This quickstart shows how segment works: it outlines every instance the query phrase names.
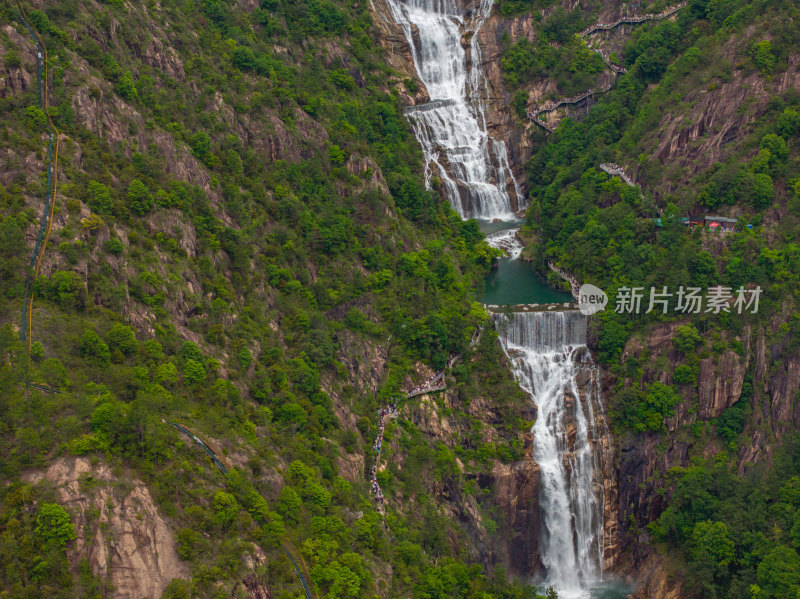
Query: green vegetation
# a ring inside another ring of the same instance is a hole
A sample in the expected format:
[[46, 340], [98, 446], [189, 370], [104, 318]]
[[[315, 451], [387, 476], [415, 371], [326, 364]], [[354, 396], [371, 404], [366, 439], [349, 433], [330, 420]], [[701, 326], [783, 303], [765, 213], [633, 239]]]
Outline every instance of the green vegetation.
[[619, 401], [613, 413], [617, 415], [618, 423], [638, 434], [646, 431], [657, 432], [665, 430], [664, 420], [674, 415], [674, 408], [682, 399], [678, 391], [674, 388], [655, 381], [646, 391], [627, 389], [620, 394]]
[[[629, 72], [618, 80], [618, 86], [602, 98], [581, 123], [567, 118], [545, 146], [531, 158], [528, 168], [532, 199], [528, 226], [546, 241], [540, 247], [540, 260], [557, 262], [583, 280], [597, 284], [612, 296], [621, 285], [677, 289], [678, 285], [693, 286], [759, 284], [766, 290], [759, 313], [768, 313], [787, 295], [798, 272], [796, 234], [799, 214], [792, 208], [797, 202], [792, 186], [799, 173], [796, 154], [790, 151], [790, 140], [796, 139], [796, 115], [799, 100], [791, 91], [774, 100], [748, 140], [740, 143], [742, 153], [755, 141], [760, 149], [756, 157], [742, 161], [735, 150], [727, 161], [695, 175], [685, 188], [654, 203], [649, 195], [597, 170], [598, 164], [643, 151], [646, 138], [671, 99], [691, 84], [695, 72], [714, 68], [699, 57], [707, 56], [731, 33], [728, 29], [704, 36], [695, 27], [696, 19], [703, 15], [704, 5], [696, 1], [673, 22], [643, 25], [624, 51]], [[686, 214], [734, 204], [748, 214], [742, 222], [760, 223], [765, 210], [773, 207], [777, 201], [790, 207], [790, 216], [779, 225], [786, 234], [779, 243], [769, 246], [761, 230], [741, 228], [732, 238], [724, 255], [711, 255], [704, 247], [701, 231], [688, 232], [679, 219]], [[607, 363], [617, 360], [634, 323], [632, 317], [606, 313], [602, 318], [604, 331], [600, 343], [600, 355]], [[739, 331], [744, 319], [713, 318], [705, 313], [695, 316], [696, 325], [705, 331], [712, 325]], [[641, 164], [645, 182], [658, 186], [664, 174], [643, 157]], [[636, 320], [637, 328], [649, 320], [668, 318], [657, 310]], [[661, 210], [663, 226], [657, 233], [651, 218]], [[789, 188], [780, 199], [775, 197], [776, 182]], [[659, 82], [653, 90], [645, 91], [651, 82]]]
[[[423, 185], [421, 153], [404, 117], [396, 88], [401, 82], [377, 47], [367, 3], [264, 0], [251, 12], [222, 1], [103, 2], [97, 6], [66, 0], [29, 13], [49, 50], [51, 116], [63, 134], [56, 222], [45, 256], [47, 266], [34, 285], [32, 360], [25, 355], [17, 331], [28, 254], [19, 250], [38, 227], [37, 208], [45, 185], [40, 166], [44, 115], [38, 108], [35, 87], [0, 98], [0, 140], [12, 150], [0, 191], [0, 272], [3, 279], [0, 336], [0, 536], [0, 589], [10, 597], [95, 597], [104, 593], [87, 562], [74, 572], [67, 561], [75, 535], [86, 535], [98, 524], [88, 510], [84, 527], [48, 484], [22, 483], [23, 473], [76, 455], [111, 467], [119, 481], [142, 480], [175, 532], [176, 546], [192, 577], [167, 586], [164, 597], [227, 597], [250, 570], [246, 556], [258, 544], [268, 556], [256, 573], [266, 575], [274, 597], [298, 596], [299, 580], [279, 544], [286, 541], [299, 548], [317, 597], [408, 597], [533, 598], [534, 590], [508, 581], [502, 568], [483, 568], [457, 549], [471, 541], [466, 528], [442, 515], [443, 493], [430, 492], [441, 481], [460, 484], [522, 455], [520, 407], [525, 401], [507, 370], [493, 331], [486, 331], [472, 361], [468, 340], [487, 317], [473, 299], [495, 256], [474, 222], [464, 222]], [[437, 443], [405, 419], [387, 438], [385, 456], [396, 443], [402, 456], [381, 482], [389, 500], [385, 524], [374, 507], [364, 471], [340, 475], [345, 451], [369, 465], [377, 410], [416, 378], [419, 362], [440, 369], [456, 352], [467, 357], [450, 375], [457, 403], [448, 417], [465, 434]], [[18, 29], [19, 38], [0, 32], [3, 65], [33, 72], [30, 42], [10, 2], [1, 2], [0, 17]], [[205, 455], [168, 426], [169, 421], [184, 422], [217, 445], [235, 467], [224, 480]], [[483, 422], [465, 413], [471, 397], [480, 396], [503, 415], [489, 444]], [[504, 535], [491, 495], [473, 485], [471, 490], [496, 540]], [[46, 393], [26, 381], [58, 391]]]
[[[694, 0], [672, 20], [638, 25], [621, 55], [628, 70], [579, 122], [567, 117], [530, 158], [527, 168], [531, 199], [525, 234], [543, 240], [537, 246], [539, 268], [556, 284], [562, 283], [545, 268], [549, 261], [608, 292], [612, 308], [597, 319], [597, 354], [617, 379], [609, 401], [614, 433], [646, 447], [655, 437], [659, 443], [653, 452], [674, 464], [685, 449], [692, 465], [663, 473], [657, 464], [639, 490], [650, 506], [625, 508], [628, 533], [634, 538], [653, 519], [648, 529], [685, 578], [684, 591], [688, 597], [749, 599], [795, 596], [800, 588], [800, 546], [795, 540], [798, 439], [780, 446], [779, 436], [754, 416], [770, 408], [766, 382], [797, 350], [796, 288], [800, 282], [800, 217], [798, 128], [800, 94], [773, 84], [787, 69], [790, 50], [800, 36], [797, 6], [785, 0], [721, 2]], [[725, 85], [745, 81], [744, 86], [763, 85], [771, 96], [758, 107], [751, 98], [736, 106], [738, 114], [756, 114], [721, 145], [716, 162], [707, 163], [695, 152], [713, 132], [698, 129], [676, 152], [692, 157], [686, 161], [662, 148], [694, 124], [688, 121], [701, 89], [716, 103], [725, 103]], [[720, 377], [722, 357], [745, 359], [743, 341], [746, 331], [767, 332], [772, 371], [757, 382], [750, 366], [739, 399], [713, 418], [698, 410], [700, 362]], [[647, 314], [649, 288], [711, 287], [759, 285], [764, 290], [757, 314], [663, 313], [658, 307]], [[565, 73], [566, 57], [575, 43], [549, 44], [543, 30], [535, 43], [523, 41], [508, 46], [501, 60], [507, 81], [520, 87], [553, 73]], [[738, 217], [737, 231], [723, 235], [684, 226], [681, 217], [727, 213]], [[614, 297], [621, 286], [645, 288], [640, 315], [614, 313]], [[625, 164], [643, 186], [631, 187], [599, 170], [600, 163]], [[672, 340], [654, 350], [646, 345], [668, 329]], [[577, 29], [582, 21], [576, 16], [562, 28], [566, 34]], [[743, 456], [758, 451], [760, 463], [754, 468]], [[677, 129], [665, 134], [666, 123], [676, 123]]]
[[532, 9], [540, 9], [550, 7], [554, 2], [554, 0], [497, 0], [494, 5], [496, 6], [499, 13], [505, 16], [511, 16], [526, 12]]
[[37, 525], [33, 532], [40, 538], [44, 546], [52, 546], [64, 551], [67, 542], [74, 539], [76, 535], [68, 514], [60, 505], [56, 504], [42, 503], [36, 521]]
[[[0, 508], [0, 530], [2, 534], [0, 545], [0, 560], [4, 565], [2, 579], [4, 592], [13, 597], [47, 596], [66, 599], [78, 596], [93, 597], [102, 588], [98, 580], [93, 577], [85, 558], [80, 563], [77, 576], [73, 576], [65, 547], [76, 535], [68, 513], [58, 503], [49, 503], [47, 495], [39, 496], [38, 508], [30, 510], [34, 496], [30, 487], [17, 487], [3, 492], [3, 502]], [[31, 430], [22, 430], [17, 434], [33, 442], [36, 434]]]
[[778, 456], [772, 469], [766, 474], [756, 468], [742, 477], [730, 471], [727, 454], [723, 453], [709, 463], [698, 463], [686, 468], [677, 468], [670, 472], [676, 483], [675, 492], [669, 507], [649, 528], [658, 541], [665, 542], [670, 552], [685, 553], [687, 560], [685, 591], [696, 597], [729, 597], [733, 599], [752, 599], [793, 597], [800, 589], [800, 556], [796, 551], [800, 546], [800, 480], [796, 474], [800, 469], [800, 439], [795, 437]]
[[578, 95], [595, 85], [597, 74], [602, 72], [605, 68], [602, 57], [589, 48], [585, 41], [574, 35], [583, 28], [583, 21], [566, 12], [559, 6], [539, 25], [537, 41], [533, 43], [524, 37], [512, 44], [506, 33], [501, 41], [503, 53], [500, 65], [506, 82], [512, 89], [531, 81], [547, 80], [557, 82], [558, 97]]

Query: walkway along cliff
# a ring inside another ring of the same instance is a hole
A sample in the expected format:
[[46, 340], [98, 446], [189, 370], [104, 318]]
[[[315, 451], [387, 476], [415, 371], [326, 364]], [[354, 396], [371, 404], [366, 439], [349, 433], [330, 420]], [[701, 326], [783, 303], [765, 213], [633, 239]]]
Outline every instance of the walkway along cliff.
[[[592, 24], [576, 35], [585, 41], [588, 47], [598, 54], [602, 59], [605, 65], [617, 75], [622, 75], [628, 71], [625, 67], [617, 63], [606, 53], [599, 48], [595, 48], [587, 38], [595, 32], [611, 30], [623, 24], [636, 24], [654, 20], [659, 20], [667, 18], [673, 15], [679, 10], [687, 6], [687, 2], [681, 2], [657, 14], [649, 13], [642, 15], [621, 17], [610, 23], [599, 22]], [[577, 105], [587, 101], [597, 93], [606, 93], [613, 86], [609, 83], [599, 90], [590, 89], [583, 93], [572, 97], [559, 99], [537, 108], [527, 113], [528, 119], [533, 123], [543, 128], [551, 134], [557, 127], [543, 119], [540, 115], [547, 112], [551, 112], [559, 108]]]

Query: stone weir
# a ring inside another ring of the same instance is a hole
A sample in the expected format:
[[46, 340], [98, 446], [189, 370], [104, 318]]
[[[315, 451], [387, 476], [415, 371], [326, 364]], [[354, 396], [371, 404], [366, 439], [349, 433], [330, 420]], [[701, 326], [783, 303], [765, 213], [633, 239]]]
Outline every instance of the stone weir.
[[495, 304], [484, 304], [484, 308], [489, 312], [495, 314], [507, 313], [534, 312], [546, 312], [567, 311], [578, 310], [578, 305], [573, 302], [565, 302], [563, 303], [524, 304], [497, 305]]

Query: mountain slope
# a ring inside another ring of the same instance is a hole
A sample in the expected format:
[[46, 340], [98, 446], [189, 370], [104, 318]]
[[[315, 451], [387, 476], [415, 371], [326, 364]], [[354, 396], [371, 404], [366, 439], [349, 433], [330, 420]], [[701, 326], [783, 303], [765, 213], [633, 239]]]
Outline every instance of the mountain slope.
[[[202, 596], [217, 596], [254, 588], [279, 596], [297, 596], [300, 581], [280, 545], [289, 546], [305, 563], [315, 596], [439, 596], [457, 589], [461, 596], [531, 597], [533, 591], [508, 584], [503, 571], [477, 562], [510, 564], [510, 540], [501, 532], [510, 497], [494, 493], [531, 469], [522, 447], [527, 411], [491, 330], [485, 330], [475, 351], [469, 341], [487, 320], [472, 300], [494, 256], [474, 222], [467, 224], [422, 185], [420, 153], [396, 98], [398, 77], [386, 64], [365, 6], [319, 0], [304, 2], [69, 2], [22, 4], [47, 48], [48, 113], [61, 133], [53, 224], [33, 293], [30, 356], [19, 339], [28, 260], [39, 229], [47, 183], [46, 113], [37, 106], [36, 48], [13, 3], [0, 4], [0, 116], [5, 166], [0, 174], [2, 296], [2, 510], [2, 589], [11, 596]], [[378, 473], [387, 498], [385, 524], [368, 490], [379, 407], [400, 401], [403, 417], [387, 431], [389, 469]], [[404, 392], [457, 354], [463, 361], [448, 372], [448, 390], [435, 420], [418, 420], [418, 400], [402, 401]], [[207, 439], [234, 470], [224, 478], [200, 449], [168, 425], [177, 420]], [[124, 525], [133, 508], [121, 502], [131, 484], [143, 517], [157, 511], [171, 535]], [[174, 553], [181, 557], [144, 587], [123, 571]], [[132, 534], [138, 544], [129, 552], [113, 548]], [[76, 487], [89, 504], [72, 505]]]
[[[796, 309], [798, 217], [800, 79], [796, 42], [800, 34], [797, 9], [791, 2], [695, 2], [690, 2], [671, 19], [618, 28], [591, 41], [627, 68], [610, 90], [553, 121], [559, 127], [536, 150], [527, 165], [531, 206], [526, 234], [541, 273], [550, 261], [610, 294], [612, 307], [600, 316], [594, 343], [608, 373], [606, 392], [618, 445], [620, 501], [618, 519], [624, 531], [618, 568], [641, 581], [640, 597], [790, 597], [800, 585], [797, 555], [791, 533], [796, 506], [791, 490], [798, 472], [795, 456], [797, 378]], [[674, 312], [675, 294], [680, 286], [706, 289], [715, 285], [763, 289], [757, 314]], [[567, 39], [594, 19], [592, 11], [564, 5], [565, 19], [545, 16], [535, 31], [556, 56], [566, 51], [557, 36]], [[511, 40], [502, 62], [508, 85], [534, 85], [548, 74], [526, 68], [527, 41]], [[640, 315], [613, 312], [615, 293], [624, 287], [642, 286], [645, 294]], [[708, 227], [689, 228], [682, 220], [712, 215], [734, 218], [734, 231], [720, 232]], [[665, 285], [673, 295], [671, 311], [646, 313], [651, 286], [661, 292]], [[631, 186], [599, 168], [604, 163], [620, 164], [637, 185]], [[665, 8], [661, 3], [641, 7], [641, 13], [656, 14]], [[597, 20], [610, 24], [622, 13], [622, 8]]]

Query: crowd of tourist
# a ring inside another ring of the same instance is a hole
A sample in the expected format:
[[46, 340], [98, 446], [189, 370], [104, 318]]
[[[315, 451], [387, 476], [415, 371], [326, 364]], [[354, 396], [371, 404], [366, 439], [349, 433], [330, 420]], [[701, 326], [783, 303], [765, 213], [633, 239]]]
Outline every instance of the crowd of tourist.
[[605, 163], [600, 166], [604, 166], [607, 173], [618, 175], [624, 173], [624, 168], [616, 163]]
[[[383, 502], [384, 496], [377, 479], [377, 468], [380, 458], [385, 428], [385, 423], [388, 418], [393, 418], [397, 416], [398, 412], [396, 404], [390, 403], [387, 408], [379, 409], [378, 434], [373, 444], [373, 448], [376, 453], [376, 463], [371, 467], [369, 476], [372, 494], [379, 503]], [[408, 398], [439, 387], [443, 384], [444, 369], [436, 372], [424, 382], [405, 392]], [[459, 357], [454, 355], [448, 362], [448, 366], [452, 366]]]
[[376, 452], [376, 464], [371, 468], [370, 473], [371, 492], [379, 502], [383, 501], [384, 497], [377, 479], [377, 466], [380, 456], [385, 428], [385, 420], [396, 416], [398, 412], [396, 405], [393, 403], [386, 408], [381, 408], [379, 411], [378, 434], [374, 443], [373, 448]]
[[436, 381], [444, 375], [444, 370], [438, 371], [431, 377], [424, 382], [417, 386], [407, 391], [406, 394], [410, 397], [421, 393], [427, 390], [437, 386]]

